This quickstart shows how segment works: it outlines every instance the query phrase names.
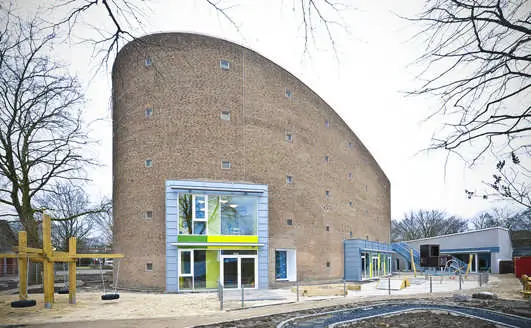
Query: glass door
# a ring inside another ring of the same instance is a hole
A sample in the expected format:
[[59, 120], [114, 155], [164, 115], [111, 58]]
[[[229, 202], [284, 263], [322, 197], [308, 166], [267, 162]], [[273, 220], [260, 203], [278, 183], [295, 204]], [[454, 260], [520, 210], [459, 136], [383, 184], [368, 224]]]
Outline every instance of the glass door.
[[243, 256], [222, 256], [221, 266], [221, 273], [224, 288], [256, 288], [257, 284], [257, 260], [256, 256]]
[[224, 288], [239, 288], [239, 277], [238, 273], [239, 259], [234, 257], [225, 257], [222, 262], [223, 268], [222, 267], [223, 276], [223, 280]]
[[372, 272], [371, 278], [376, 277], [380, 274], [378, 274], [379, 269], [378, 264], [378, 257], [372, 257]]
[[256, 259], [254, 258], [240, 258], [241, 263], [240, 270], [241, 286], [245, 288], [254, 288], [256, 287], [255, 282], [255, 278], [256, 274], [255, 269], [255, 265]]

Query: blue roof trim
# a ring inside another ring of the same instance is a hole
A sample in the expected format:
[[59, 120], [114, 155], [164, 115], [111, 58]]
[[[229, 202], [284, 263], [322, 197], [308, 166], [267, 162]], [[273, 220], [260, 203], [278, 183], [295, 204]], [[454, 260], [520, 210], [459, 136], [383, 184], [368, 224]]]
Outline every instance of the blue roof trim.
[[480, 252], [484, 252], [499, 253], [500, 251], [500, 247], [479, 247], [477, 248], [467, 248], [447, 249], [440, 249], [440, 253], [463, 253]]

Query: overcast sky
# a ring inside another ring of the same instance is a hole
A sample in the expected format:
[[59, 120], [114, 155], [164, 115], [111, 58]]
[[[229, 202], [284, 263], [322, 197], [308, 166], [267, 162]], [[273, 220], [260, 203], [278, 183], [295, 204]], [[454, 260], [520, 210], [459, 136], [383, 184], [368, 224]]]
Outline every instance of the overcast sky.
[[[419, 27], [397, 16], [412, 16], [422, 10], [424, 1], [364, 0], [350, 1], [353, 7], [341, 12], [346, 27], [333, 29], [336, 53], [322, 28], [317, 31], [316, 47], [312, 42], [308, 52], [304, 52], [303, 30], [298, 9], [298, 0], [288, 1], [257, 0], [251, 1], [221, 1], [222, 5], [237, 5], [226, 12], [240, 26], [238, 31], [203, 0], [176, 1], [166, 0], [154, 0], [142, 18], [143, 26], [133, 31], [136, 36], [157, 32], [177, 31], [196, 32], [226, 39], [250, 48], [275, 62], [296, 76], [323, 98], [344, 120], [368, 148], [391, 182], [391, 196], [392, 218], [401, 218], [404, 212], [419, 208], [445, 210], [449, 213], [467, 217], [495, 206], [512, 207], [509, 203], [478, 199], [466, 200], [464, 189], [481, 191], [486, 189], [481, 182], [490, 180], [496, 162], [483, 163], [469, 170], [466, 164], [456, 159], [451, 159], [446, 163], [446, 154], [442, 152], [420, 152], [429, 145], [431, 136], [440, 126], [441, 120], [423, 121], [435, 109], [439, 101], [434, 97], [406, 97], [405, 92], [422, 83], [416, 77], [420, 67], [411, 64], [422, 54], [422, 42], [410, 39]], [[91, 150], [99, 159], [103, 166], [89, 171], [92, 181], [90, 190], [94, 197], [112, 194], [112, 136], [110, 114], [111, 80], [109, 71], [100, 70], [95, 74], [98, 64], [92, 57], [92, 48], [87, 44], [79, 43], [79, 38], [90, 36], [94, 31], [88, 23], [102, 27], [109, 23], [103, 8], [99, 5], [84, 17], [83, 28], [76, 29], [71, 44], [56, 45], [57, 55], [71, 67], [73, 73], [79, 75], [87, 89], [87, 121], [103, 118], [90, 126], [92, 137], [100, 140], [99, 145]], [[42, 2], [35, 0], [22, 1], [25, 12], [31, 12]]]

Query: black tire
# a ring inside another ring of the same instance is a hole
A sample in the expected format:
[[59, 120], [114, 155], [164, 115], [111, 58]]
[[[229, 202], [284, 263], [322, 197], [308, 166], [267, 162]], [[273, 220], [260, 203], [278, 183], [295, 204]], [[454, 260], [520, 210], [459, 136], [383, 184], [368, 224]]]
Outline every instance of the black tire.
[[67, 288], [62, 288], [58, 290], [57, 293], [60, 294], [69, 294], [69, 289]]
[[36, 305], [36, 300], [17, 300], [19, 301], [15, 301], [11, 302], [11, 307], [16, 308], [18, 308], [31, 307]]
[[101, 296], [101, 299], [104, 300], [114, 300], [119, 299], [120, 295], [117, 293], [115, 294], [105, 294]]

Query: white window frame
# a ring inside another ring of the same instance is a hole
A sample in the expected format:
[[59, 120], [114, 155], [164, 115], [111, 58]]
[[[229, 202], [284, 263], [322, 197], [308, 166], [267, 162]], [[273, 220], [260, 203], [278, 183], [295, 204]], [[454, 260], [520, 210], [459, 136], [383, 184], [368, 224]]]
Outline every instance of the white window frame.
[[220, 64], [220, 68], [223, 70], [230, 70], [230, 61], [222, 59], [221, 59], [219, 63]]
[[[286, 277], [288, 278], [283, 278], [277, 279], [274, 277], [276, 281], [296, 281], [297, 279], [297, 266], [296, 253], [296, 249], [280, 248], [276, 249], [274, 249], [275, 253], [275, 257], [276, 255], [276, 251], [285, 251], [286, 253]], [[275, 274], [276, 276], [276, 271]]]
[[220, 119], [224, 121], [230, 121], [231, 119], [231, 112], [227, 110], [225, 110], [220, 112]]
[[[196, 235], [195, 230], [195, 222], [204, 222], [205, 224], [205, 230], [206, 230], [205, 234], [199, 236], [208, 235], [208, 195], [198, 194], [192, 194], [192, 235]], [[205, 213], [204, 218], [196, 218], [196, 198], [198, 197], [204, 197], [205, 204], [204, 205]]]
[[238, 285], [237, 289], [241, 289], [241, 258], [254, 258], [255, 272], [255, 288], [246, 287], [246, 289], [258, 289], [259, 284], [258, 263], [258, 255], [247, 255], [232, 254], [230, 255], [220, 255], [220, 281], [224, 284], [224, 266], [223, 268], [225, 258], [237, 258], [237, 264], [238, 270], [237, 268], [238, 278]]
[[[153, 165], [153, 160], [151, 159], [146, 159], [144, 165], [145, 163], [145, 167], [147, 168], [151, 168]], [[149, 161], [149, 165], [148, 163]]]
[[[146, 262], [145, 269], [146, 272], [152, 272], [153, 270], [153, 263], [151, 262]], [[151, 269], [148, 268], [148, 265], [151, 265]]]
[[[225, 170], [231, 169], [231, 162], [228, 160], [222, 160], [221, 163], [221, 168]], [[228, 167], [224, 167], [224, 163], [228, 163]]]
[[153, 107], [149, 106], [145, 108], [145, 117], [147, 118], [151, 118], [153, 114]]
[[144, 63], [145, 67], [150, 67], [153, 63], [153, 61], [151, 57], [149, 56], [148, 56], [144, 59]]

